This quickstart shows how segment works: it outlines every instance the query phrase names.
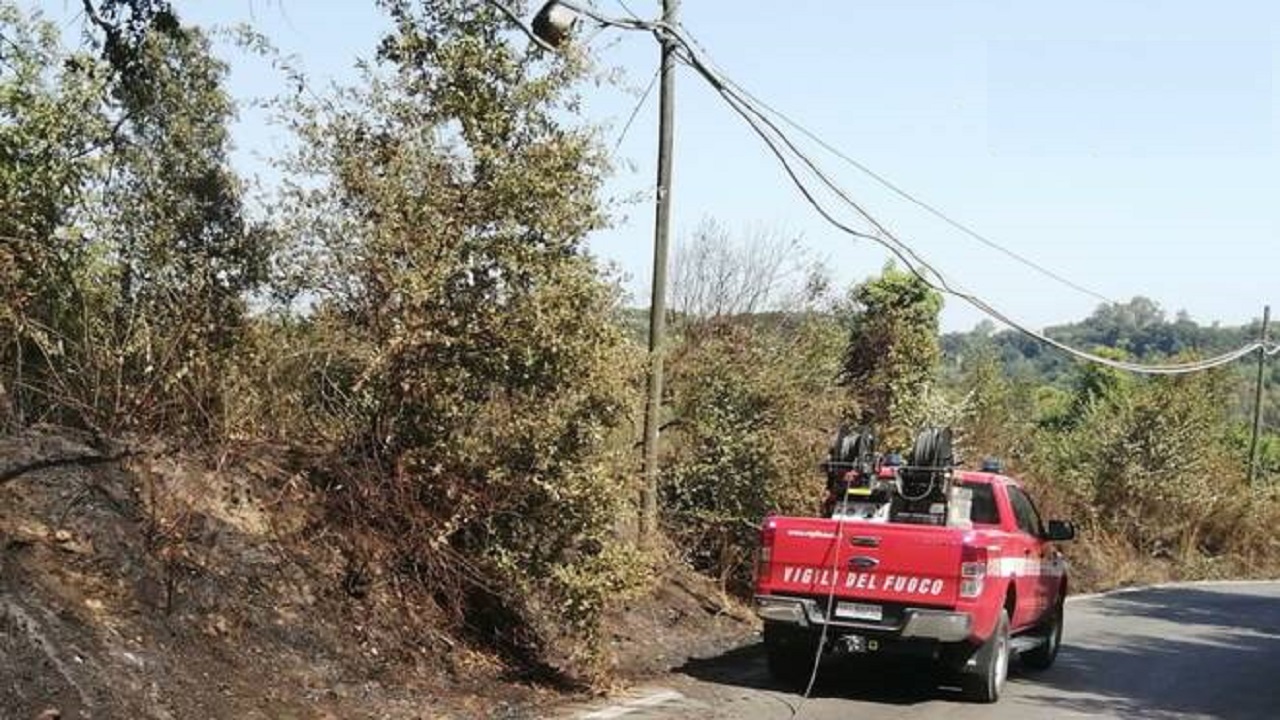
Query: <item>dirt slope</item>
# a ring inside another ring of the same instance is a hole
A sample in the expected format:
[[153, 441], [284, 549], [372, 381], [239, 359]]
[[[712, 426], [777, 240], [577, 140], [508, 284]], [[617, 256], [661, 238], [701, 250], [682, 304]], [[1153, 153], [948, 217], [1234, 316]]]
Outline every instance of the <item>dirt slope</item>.
[[431, 689], [452, 688], [445, 664], [427, 647], [416, 658], [375, 593], [353, 598], [341, 582], [349, 572], [337, 542], [326, 539], [314, 520], [315, 507], [298, 473], [307, 458], [257, 448], [250, 454], [203, 458], [171, 454], [154, 447], [119, 462], [97, 462], [102, 453], [64, 432], [39, 432], [0, 441], [0, 478], [34, 461], [67, 461], [10, 478], [0, 492], [0, 717], [31, 718], [46, 707], [59, 707], [64, 717], [195, 718], [431, 717], [451, 713], [451, 703], [433, 703]]
[[[318, 498], [304, 478], [315, 460], [302, 453], [260, 447], [231, 449], [215, 457], [175, 453], [161, 446], [145, 446], [120, 460], [67, 431], [46, 429], [0, 439], [0, 720], [27, 720], [56, 707], [64, 718], [341, 718], [532, 717], [564, 696], [516, 678], [491, 655], [459, 641], [424, 608], [410, 604], [389, 579], [351, 564], [340, 534], [326, 524]], [[755, 628], [749, 618], [688, 573], [673, 567], [652, 597], [620, 609], [611, 620], [613, 647], [621, 675], [645, 676], [748, 639]]]

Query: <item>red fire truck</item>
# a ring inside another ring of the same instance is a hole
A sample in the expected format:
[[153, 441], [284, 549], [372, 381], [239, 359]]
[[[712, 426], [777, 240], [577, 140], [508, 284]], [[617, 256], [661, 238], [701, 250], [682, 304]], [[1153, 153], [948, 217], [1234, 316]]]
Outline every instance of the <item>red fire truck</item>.
[[832, 652], [924, 655], [956, 674], [966, 695], [979, 702], [994, 702], [999, 697], [1013, 657], [1032, 669], [1049, 668], [1059, 651], [1068, 583], [1067, 564], [1056, 544], [1075, 538], [1074, 525], [1063, 521], [1043, 522], [1023, 486], [990, 463], [980, 472], [953, 467], [950, 430], [933, 428], [921, 432], [906, 463], [875, 455], [870, 433], [841, 433], [827, 464], [829, 483], [828, 517], [768, 517], [763, 525], [755, 591], [756, 610], [764, 622], [764, 638], [770, 672], [786, 682], [807, 679], [821, 657]]

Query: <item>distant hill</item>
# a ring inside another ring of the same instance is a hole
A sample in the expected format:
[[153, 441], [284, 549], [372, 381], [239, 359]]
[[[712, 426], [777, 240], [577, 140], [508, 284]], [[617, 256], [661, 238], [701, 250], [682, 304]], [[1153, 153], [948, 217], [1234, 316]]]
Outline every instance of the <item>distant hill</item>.
[[[1196, 323], [1186, 312], [1178, 312], [1171, 318], [1154, 300], [1138, 296], [1125, 303], [1102, 304], [1084, 320], [1044, 328], [1046, 335], [1081, 349], [1109, 348], [1120, 351], [1134, 361], [1156, 363], [1177, 358], [1212, 356], [1244, 345], [1259, 336], [1260, 318], [1241, 326]], [[942, 334], [943, 382], [958, 382], [964, 362], [980, 351], [995, 351], [1003, 364], [1006, 376], [1018, 382], [1067, 388], [1072, 383], [1077, 360], [1013, 329], [998, 330], [994, 323], [986, 319], [971, 330]], [[1229, 399], [1240, 419], [1251, 412], [1256, 356], [1251, 355], [1235, 364], [1240, 377], [1238, 396]], [[630, 307], [618, 310], [619, 321], [628, 336], [643, 347], [648, 336], [648, 308]], [[1265, 416], [1268, 427], [1280, 427], [1280, 362], [1272, 362], [1268, 370]], [[781, 313], [772, 312], [752, 314], [749, 321], [777, 327]], [[678, 325], [677, 318], [669, 316], [669, 325]]]
[[[1053, 338], [1082, 349], [1110, 348], [1121, 351], [1133, 360], [1154, 363], [1178, 358], [1211, 356], [1245, 345], [1260, 335], [1260, 318], [1243, 326], [1201, 325], [1181, 311], [1171, 319], [1157, 303], [1145, 297], [1136, 297], [1129, 302], [1101, 305], [1085, 320], [1045, 328], [1045, 333]], [[969, 331], [946, 333], [942, 337], [946, 373], [954, 377], [966, 359], [984, 347], [998, 353], [1008, 376], [1019, 381], [1065, 387], [1071, 383], [1077, 362], [1068, 355], [1014, 330], [999, 330], [988, 320]], [[1256, 354], [1237, 362], [1235, 370], [1241, 374], [1240, 393], [1233, 401], [1239, 415], [1251, 410]], [[1265, 413], [1270, 426], [1280, 422], [1280, 363], [1273, 362], [1268, 369], [1268, 394]]]

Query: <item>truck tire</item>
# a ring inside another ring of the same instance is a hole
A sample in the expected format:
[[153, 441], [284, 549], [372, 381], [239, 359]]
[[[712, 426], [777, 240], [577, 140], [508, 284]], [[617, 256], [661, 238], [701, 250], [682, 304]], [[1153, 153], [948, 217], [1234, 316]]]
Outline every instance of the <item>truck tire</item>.
[[1002, 609], [996, 627], [991, 636], [978, 650], [974, 656], [976, 667], [968, 668], [962, 679], [964, 694], [970, 701], [982, 703], [993, 703], [998, 700], [1008, 674], [1011, 651], [1008, 612]]
[[1045, 670], [1052, 666], [1059, 652], [1063, 630], [1064, 610], [1063, 604], [1060, 599], [1054, 609], [1043, 623], [1038, 633], [1044, 638], [1044, 642], [1036, 648], [1022, 655], [1021, 660], [1027, 667], [1036, 670]]
[[817, 637], [810, 631], [779, 623], [765, 622], [763, 634], [768, 671], [774, 680], [789, 686], [807, 682], [811, 674], [817, 651]]

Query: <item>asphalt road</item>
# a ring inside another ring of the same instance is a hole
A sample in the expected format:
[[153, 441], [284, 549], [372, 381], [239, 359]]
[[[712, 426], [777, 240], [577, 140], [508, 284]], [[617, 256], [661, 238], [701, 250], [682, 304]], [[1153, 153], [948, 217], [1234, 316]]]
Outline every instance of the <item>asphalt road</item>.
[[901, 667], [885, 671], [847, 663], [824, 664], [811, 699], [802, 703], [799, 695], [770, 681], [759, 645], [710, 659], [693, 661], [662, 682], [610, 703], [574, 709], [570, 715], [584, 720], [684, 718], [784, 719], [796, 716], [810, 720], [909, 718], [913, 720], [945, 719], [1112, 718], [1166, 720], [1170, 718], [1280, 719], [1280, 583], [1168, 586], [1072, 600], [1068, 606], [1064, 645], [1054, 668], [1040, 673], [1015, 668], [998, 705], [968, 704], [954, 692], [923, 677], [924, 673]]

